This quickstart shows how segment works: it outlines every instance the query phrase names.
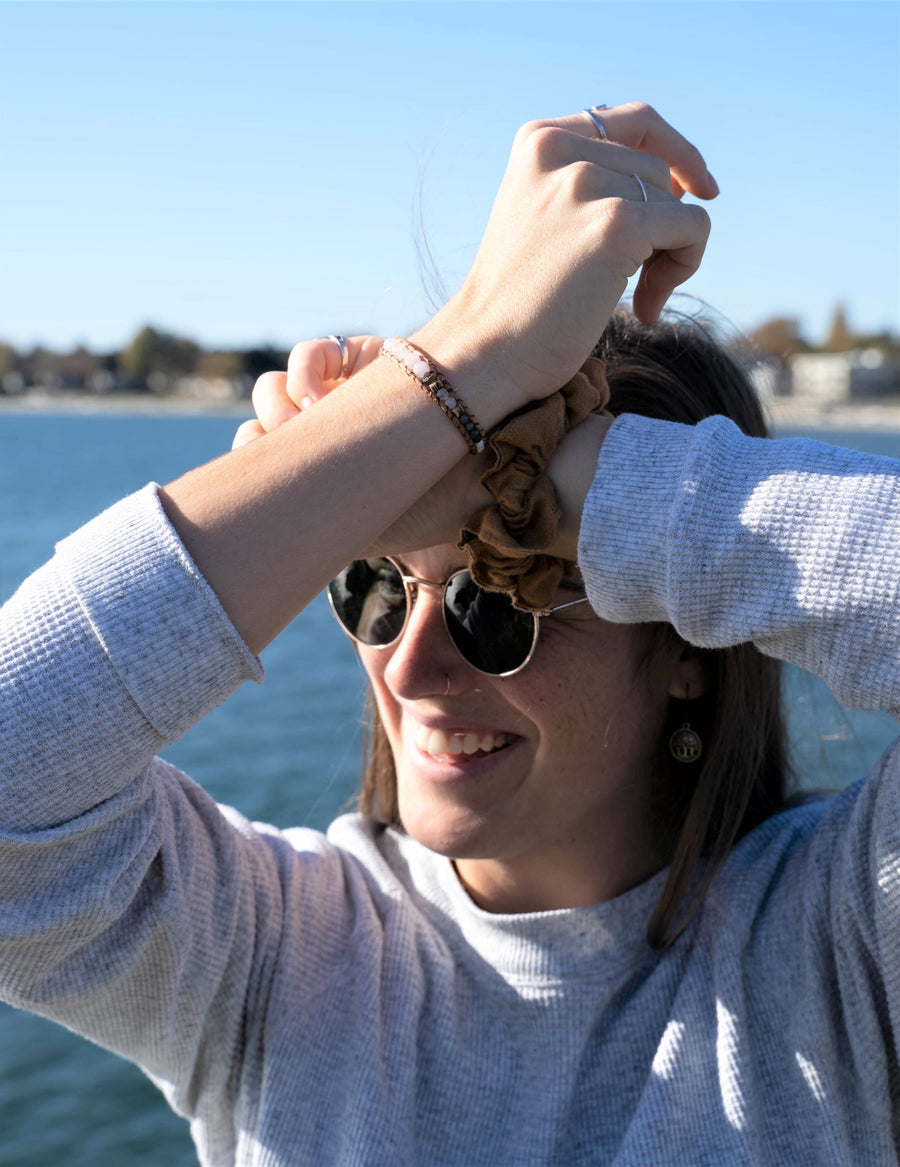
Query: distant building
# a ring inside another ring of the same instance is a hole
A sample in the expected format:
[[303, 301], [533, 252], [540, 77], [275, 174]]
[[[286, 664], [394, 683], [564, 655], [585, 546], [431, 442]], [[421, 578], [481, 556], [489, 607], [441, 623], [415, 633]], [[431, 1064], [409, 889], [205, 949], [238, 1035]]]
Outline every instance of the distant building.
[[782, 360], [772, 355], [755, 361], [747, 367], [747, 373], [759, 399], [764, 404], [770, 404], [774, 398], [789, 396], [792, 392], [792, 380], [790, 370]]
[[789, 360], [792, 396], [816, 406], [836, 405], [849, 399], [872, 398], [900, 394], [900, 357], [874, 348], [864, 348], [846, 352], [797, 354]]

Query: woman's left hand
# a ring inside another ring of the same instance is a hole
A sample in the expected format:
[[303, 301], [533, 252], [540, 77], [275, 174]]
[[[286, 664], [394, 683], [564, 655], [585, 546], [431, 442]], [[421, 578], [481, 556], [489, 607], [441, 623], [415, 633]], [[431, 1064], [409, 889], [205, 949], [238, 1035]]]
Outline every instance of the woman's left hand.
[[[291, 351], [286, 372], [271, 371], [263, 374], [254, 385], [252, 400], [257, 417], [241, 424], [235, 435], [232, 448], [236, 449], [289, 421], [340, 387], [345, 380], [373, 361], [379, 354], [383, 338], [368, 335], [345, 338], [347, 348], [346, 377], [341, 376], [342, 368], [340, 346], [331, 337], [299, 342]], [[484, 469], [484, 459], [461, 454], [458, 464], [382, 534], [369, 550], [374, 554], [400, 554], [442, 541], [456, 542], [463, 523], [479, 508], [491, 502], [491, 496], [480, 484], [480, 476]]]
[[243, 423], [236, 432], [231, 448], [236, 449], [289, 421], [327, 395], [351, 376], [367, 366], [378, 356], [383, 338], [370, 335], [345, 337], [346, 355], [344, 359], [339, 343], [331, 336], [299, 342], [291, 351], [286, 372], [271, 371], [264, 374], [254, 384], [252, 399], [256, 417]]

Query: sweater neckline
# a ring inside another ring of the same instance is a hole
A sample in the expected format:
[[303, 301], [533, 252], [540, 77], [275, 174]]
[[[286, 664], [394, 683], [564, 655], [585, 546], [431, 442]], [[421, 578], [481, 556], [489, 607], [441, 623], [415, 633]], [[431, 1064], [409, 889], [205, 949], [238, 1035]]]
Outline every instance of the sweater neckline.
[[646, 928], [667, 874], [666, 868], [613, 900], [586, 907], [514, 914], [492, 913], [478, 907], [465, 889], [450, 859], [430, 851], [407, 836], [397, 836], [415, 886], [433, 913], [440, 913], [443, 932], [464, 941], [459, 947], [464, 959], [471, 954], [478, 962], [486, 962], [510, 984], [539, 984], [607, 981], [616, 971], [657, 957], [646, 941]]

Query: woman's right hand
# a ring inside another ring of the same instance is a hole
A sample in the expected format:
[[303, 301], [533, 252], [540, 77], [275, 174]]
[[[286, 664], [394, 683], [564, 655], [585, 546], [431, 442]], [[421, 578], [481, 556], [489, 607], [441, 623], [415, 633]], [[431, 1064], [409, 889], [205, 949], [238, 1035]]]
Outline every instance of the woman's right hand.
[[[523, 403], [543, 397], [567, 382], [589, 355], [633, 274], [643, 268], [632, 302], [636, 315], [646, 322], [656, 319], [670, 293], [698, 268], [709, 233], [709, 217], [700, 206], [679, 202], [685, 190], [705, 199], [715, 197], [718, 189], [698, 151], [648, 106], [634, 103], [601, 111], [609, 140], [601, 141], [587, 114], [529, 123], [518, 132], [481, 246], [463, 287], [413, 339], [459, 380], [487, 383], [510, 412]], [[649, 197], [644, 203], [638, 174]]]
[[[655, 320], [672, 291], [699, 267], [709, 230], [709, 217], [701, 207], [679, 201], [685, 191], [712, 199], [719, 191], [699, 152], [647, 105], [633, 103], [601, 111], [608, 139], [602, 142], [587, 114], [529, 123], [520, 129], [477, 256], [461, 290], [412, 338], [430, 355], [481, 417], [479, 406], [489, 395], [491, 410], [498, 419], [566, 384], [590, 353], [634, 273], [643, 268], [633, 298], [634, 313], [645, 322]], [[253, 391], [257, 418], [237, 431], [236, 446], [272, 430], [338, 385], [340, 353], [332, 338], [301, 342], [293, 348], [286, 373], [264, 374]], [[377, 357], [382, 338], [372, 336], [347, 337], [349, 375], [361, 371]]]

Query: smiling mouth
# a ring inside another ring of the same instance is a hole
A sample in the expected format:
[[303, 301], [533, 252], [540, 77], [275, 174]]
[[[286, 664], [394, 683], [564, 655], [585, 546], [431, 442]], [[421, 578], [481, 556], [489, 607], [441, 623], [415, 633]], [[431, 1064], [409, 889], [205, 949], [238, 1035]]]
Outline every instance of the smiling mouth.
[[512, 735], [505, 733], [496, 733], [491, 731], [475, 732], [450, 732], [425, 726], [417, 722], [413, 739], [417, 748], [432, 758], [450, 759], [460, 761], [485, 757], [507, 747], [513, 740]]

